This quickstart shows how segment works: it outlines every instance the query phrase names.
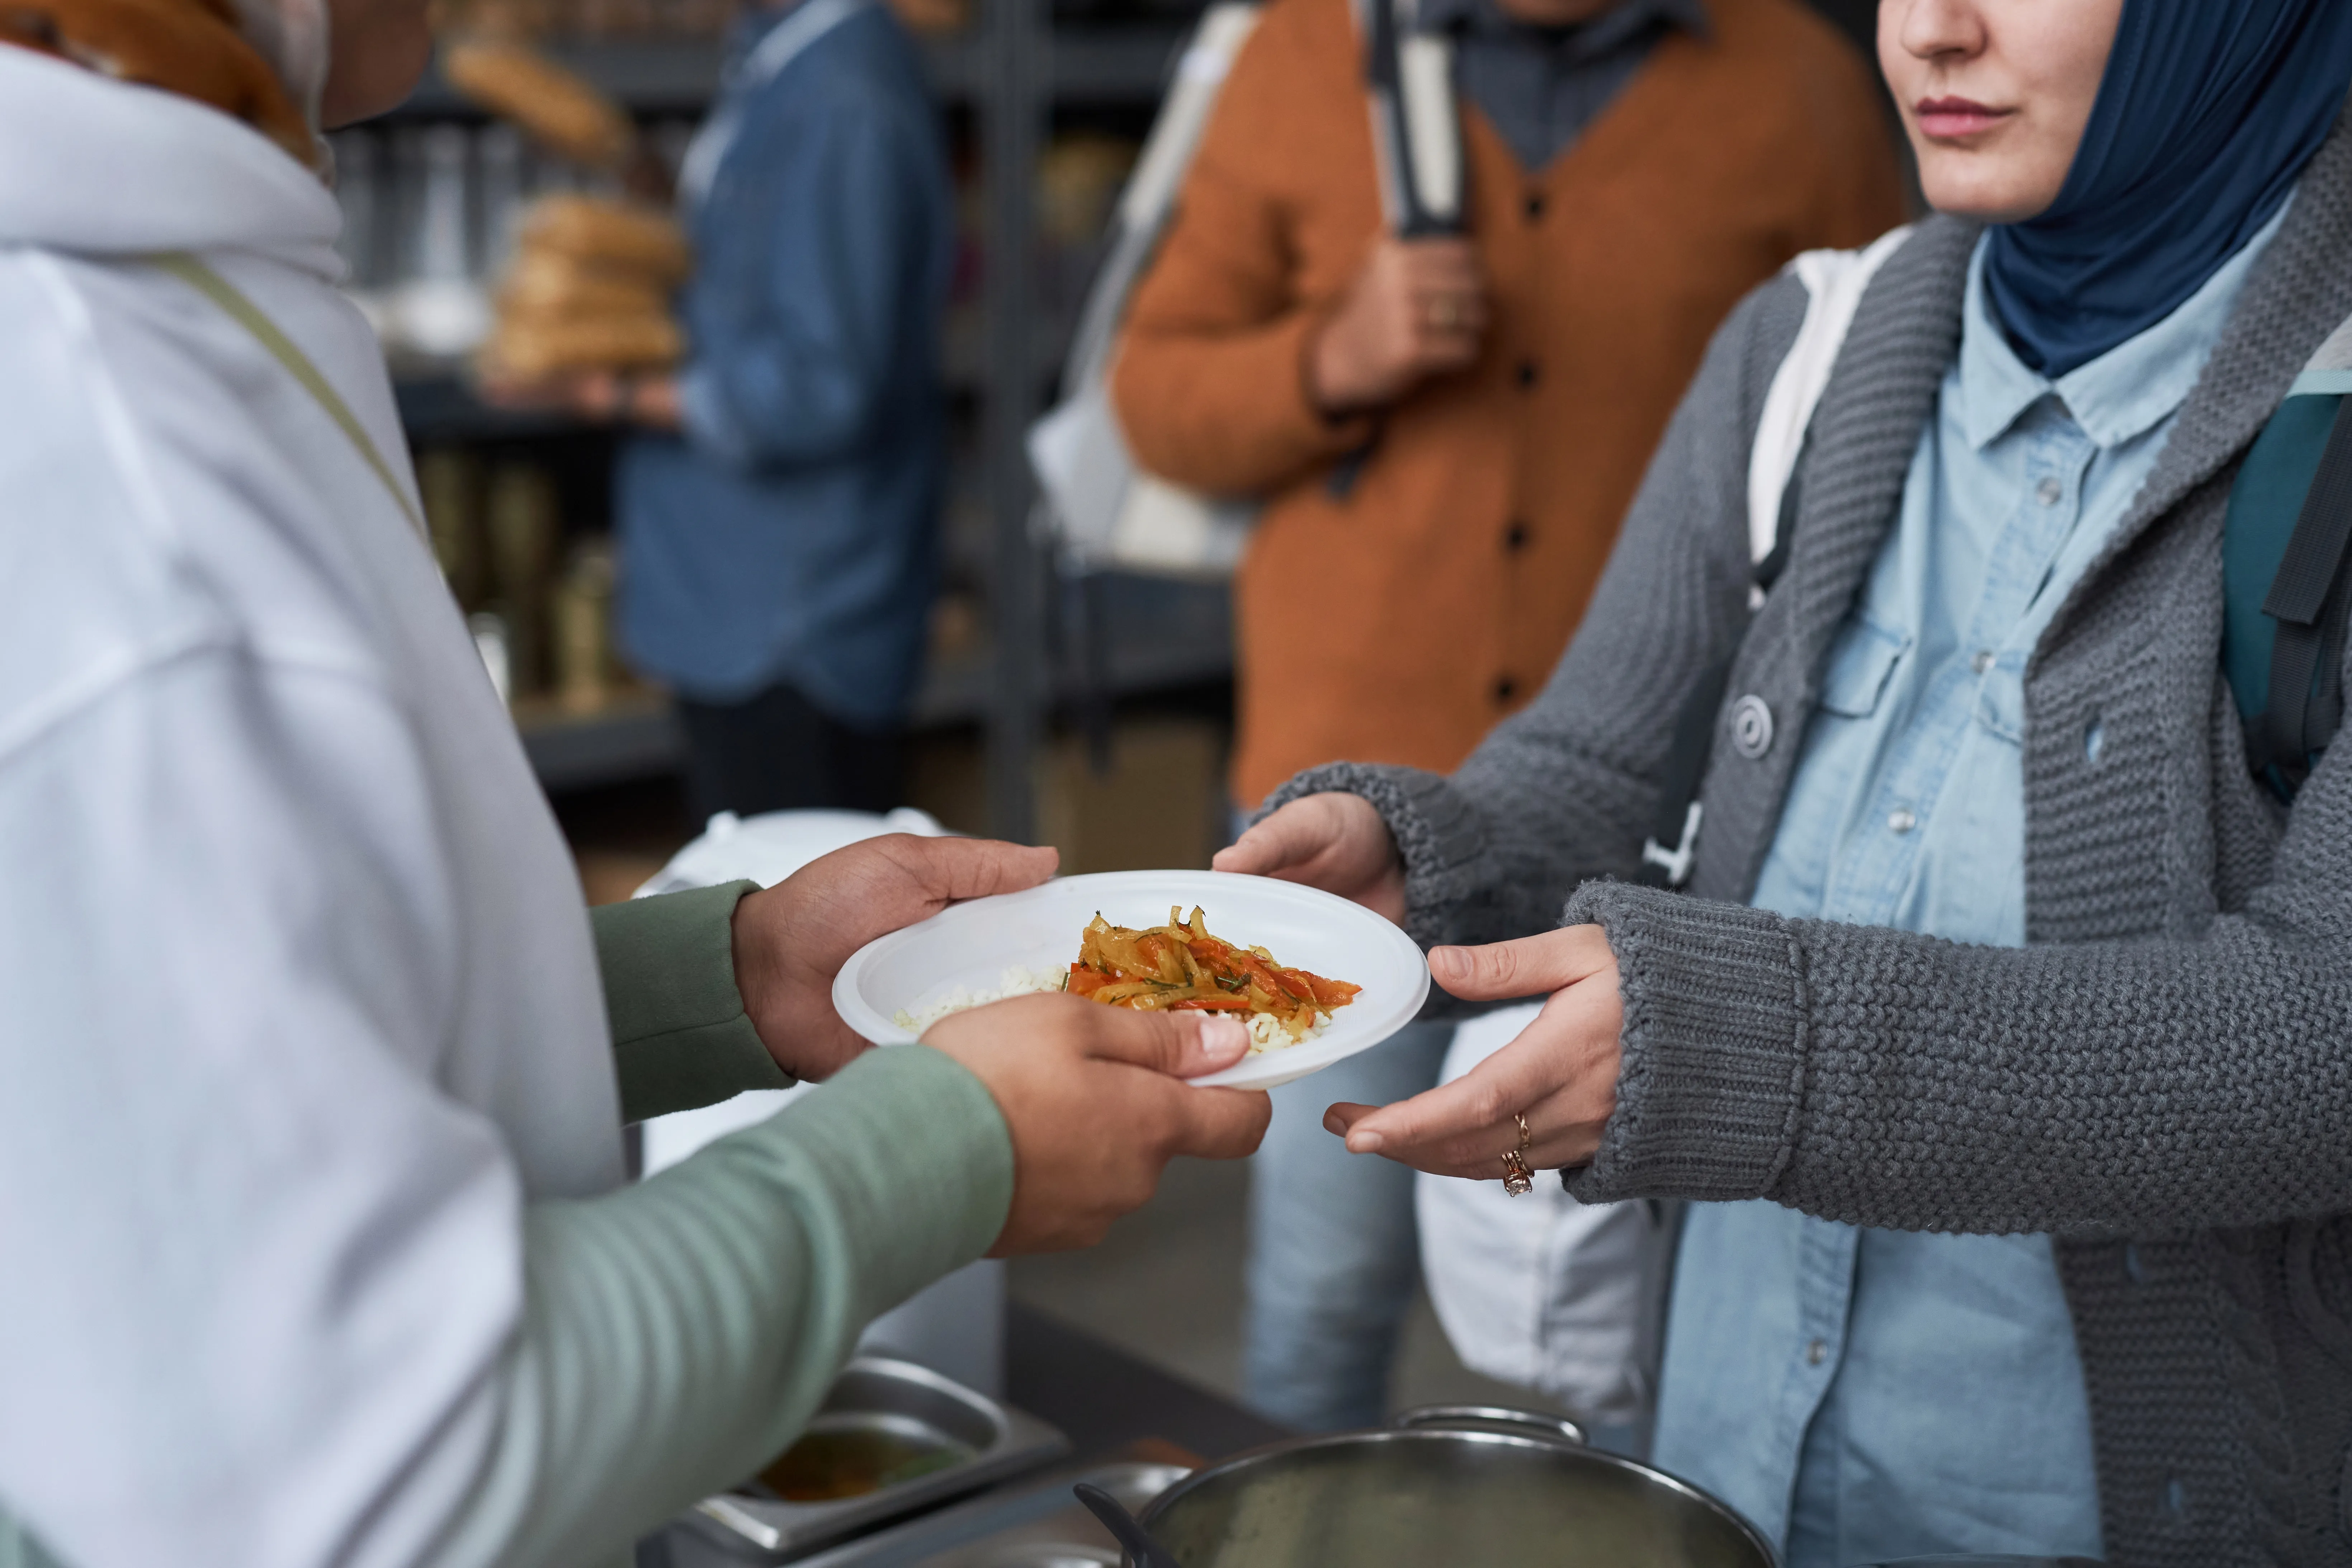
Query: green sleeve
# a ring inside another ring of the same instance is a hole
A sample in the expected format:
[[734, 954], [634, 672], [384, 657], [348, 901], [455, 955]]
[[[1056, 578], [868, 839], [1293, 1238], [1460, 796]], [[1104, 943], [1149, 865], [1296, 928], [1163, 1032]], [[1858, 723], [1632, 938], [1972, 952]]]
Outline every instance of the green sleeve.
[[774, 1062], [746, 1014], [733, 970], [731, 921], [736, 903], [759, 886], [745, 880], [604, 906], [591, 910], [625, 1122], [719, 1102], [748, 1089], [788, 1088], [795, 1081]]
[[867, 1052], [812, 1095], [637, 1185], [593, 1201], [537, 1203], [526, 1214], [526, 1317], [502, 1369], [502, 1415], [467, 1506], [452, 1524], [446, 1563], [573, 1565], [626, 1560], [626, 1543], [694, 1501], [754, 1473], [804, 1426], [868, 1321], [930, 1282], [981, 1256], [1003, 1228], [1014, 1186], [1011, 1138], [988, 1090], [961, 1065], [929, 1047], [908, 1046]]
[[[807, 1098], [642, 1183], [595, 1199], [535, 1202], [523, 1212], [524, 1312], [501, 1361], [484, 1371], [492, 1415], [469, 1417], [452, 1447], [464, 1449], [472, 1479], [440, 1528], [433, 1561], [446, 1568], [628, 1568], [631, 1542], [690, 1505], [753, 1474], [803, 1428], [867, 1322], [933, 1280], [981, 1257], [1003, 1228], [1013, 1190], [1013, 1156], [1005, 1123], [986, 1089], [954, 1059], [923, 1046], [868, 1051]], [[0, 1511], [0, 1568], [59, 1567]]]

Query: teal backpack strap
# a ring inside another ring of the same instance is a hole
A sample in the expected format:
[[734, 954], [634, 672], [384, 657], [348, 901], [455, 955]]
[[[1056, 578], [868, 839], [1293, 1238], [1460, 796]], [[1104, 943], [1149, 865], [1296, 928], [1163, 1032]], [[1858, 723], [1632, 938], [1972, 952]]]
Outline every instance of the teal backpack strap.
[[2352, 370], [2316, 365], [2304, 374], [2254, 445], [2231, 490], [2223, 543], [2225, 608], [2223, 663], [2245, 730], [2249, 764], [2282, 797], [2290, 801], [2341, 725], [2344, 702], [2341, 675], [2352, 584]]
[[2322, 458], [2262, 610], [2276, 623], [2263, 724], [2270, 762], [2277, 766], [2308, 770], [2312, 757], [2332, 740], [2342, 717], [2341, 668], [2346, 600], [2342, 569], [2347, 539], [2352, 537], [2352, 402], [2339, 396]]

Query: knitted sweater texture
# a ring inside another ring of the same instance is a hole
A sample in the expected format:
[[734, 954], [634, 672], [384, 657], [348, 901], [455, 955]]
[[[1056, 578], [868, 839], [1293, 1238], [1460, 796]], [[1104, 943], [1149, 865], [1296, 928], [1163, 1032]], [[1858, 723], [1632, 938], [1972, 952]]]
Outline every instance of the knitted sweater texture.
[[[2107, 1553], [2130, 1568], [2352, 1564], [2347, 1448], [2352, 1448], [2352, 745], [2336, 746], [2287, 812], [2251, 782], [2233, 700], [2220, 673], [2221, 527], [2242, 458], [2313, 351], [2352, 310], [2352, 136], [2342, 124], [2315, 162], [2131, 513], [2053, 619], [2025, 671], [2027, 947], [2003, 950], [1769, 913], [1744, 905], [1771, 841], [1832, 645], [1894, 522], [1911, 459], [1958, 342], [1973, 225], [1931, 218], [1887, 265], [1866, 295], [1816, 417], [1787, 569], [1749, 625], [1745, 514], [1747, 464], [1765, 392], [1803, 316], [1802, 285], [1783, 278], [1752, 294], [1721, 331], [1654, 461], [1584, 623], [1536, 704], [1501, 726], [1454, 775], [1340, 763], [1299, 774], [1269, 805], [1328, 788], [1359, 792], [1381, 810], [1407, 861], [1410, 929], [1423, 943], [1498, 941], [1564, 922], [1600, 922], [1617, 954], [1625, 1012], [1618, 1105], [1580, 1198], [1769, 1199], [1858, 1226], [1952, 1232], [2054, 1232], [2091, 1399]], [[1736, 648], [1688, 894], [1631, 886], [1681, 700], [1710, 664]], [[1770, 712], [1770, 742], [1751, 757], [1730, 742], [1731, 709], [1752, 698]]]

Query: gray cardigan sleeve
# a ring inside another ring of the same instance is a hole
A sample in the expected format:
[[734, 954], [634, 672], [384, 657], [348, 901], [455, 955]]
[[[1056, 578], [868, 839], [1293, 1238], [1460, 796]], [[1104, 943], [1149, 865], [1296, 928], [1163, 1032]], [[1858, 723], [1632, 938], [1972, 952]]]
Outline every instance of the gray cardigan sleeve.
[[1595, 882], [1571, 899], [1565, 919], [1601, 923], [1619, 959], [1625, 1015], [1619, 1103], [1596, 1162], [1572, 1186], [1588, 1202], [1639, 1194], [1714, 1199], [1768, 1197], [1829, 1219], [1916, 1230], [2084, 1233], [2250, 1225], [2352, 1207], [2352, 1163], [2344, 1153], [2352, 1095], [2352, 753], [2340, 747], [2304, 787], [2272, 882], [2193, 939], [1981, 948], [1889, 930], [1786, 919], [1761, 910]]
[[1809, 298], [1801, 282], [1784, 275], [1754, 290], [1717, 331], [1693, 385], [1667, 427], [1580, 629], [1538, 700], [1495, 730], [1454, 775], [1342, 762], [1302, 772], [1267, 799], [1266, 812], [1307, 794], [1337, 790], [1362, 795], [1382, 813], [1406, 862], [1409, 931], [1424, 945], [1497, 941], [1552, 928], [1569, 894], [1587, 878], [1633, 873], [1654, 809], [1672, 731], [1685, 694], [1709, 667], [1730, 653], [1744, 630], [1749, 568], [1746, 521], [1748, 455], [1771, 376], [1795, 340]]

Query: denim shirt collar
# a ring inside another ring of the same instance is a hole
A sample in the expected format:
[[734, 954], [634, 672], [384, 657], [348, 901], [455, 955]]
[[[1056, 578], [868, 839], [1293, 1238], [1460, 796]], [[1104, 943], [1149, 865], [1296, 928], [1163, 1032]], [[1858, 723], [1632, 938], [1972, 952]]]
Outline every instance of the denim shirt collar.
[[2150, 328], [2053, 381], [2024, 364], [1996, 319], [1984, 284], [1985, 242], [1979, 239], [1968, 273], [1957, 388], [1960, 428], [1972, 447], [1982, 452], [2044, 396], [2055, 395], [2085, 436], [2108, 451], [2153, 429], [2179, 408], [2197, 382], [2251, 272], [2294, 204], [2290, 202], [2183, 304]]

